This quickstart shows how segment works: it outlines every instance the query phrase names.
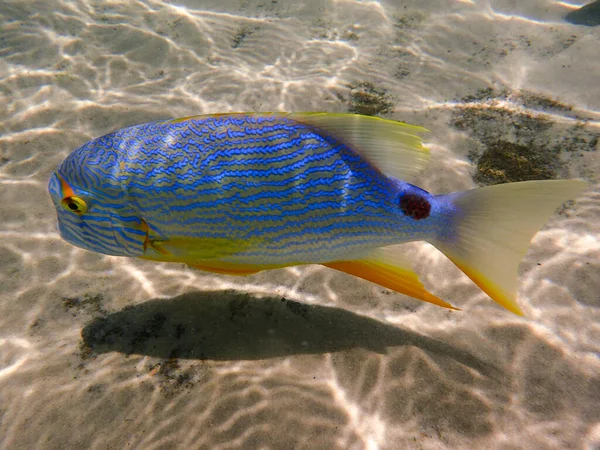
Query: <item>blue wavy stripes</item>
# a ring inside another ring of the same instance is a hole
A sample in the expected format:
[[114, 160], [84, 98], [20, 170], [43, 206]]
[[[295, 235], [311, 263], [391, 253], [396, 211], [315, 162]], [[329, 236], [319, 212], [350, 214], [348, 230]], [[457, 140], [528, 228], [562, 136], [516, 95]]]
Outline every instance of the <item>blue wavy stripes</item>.
[[283, 116], [224, 115], [193, 118], [177, 122], [153, 123], [123, 129], [92, 141], [72, 153], [58, 169], [61, 176], [89, 198], [90, 213], [85, 216], [86, 227], [76, 226], [77, 217], [71, 213], [64, 227], [80, 244], [98, 237], [93, 249], [104, 246], [107, 253], [115, 254], [120, 245], [122, 254], [133, 255], [140, 252], [144, 235], [139, 226], [142, 219], [148, 224], [155, 238], [162, 240], [180, 237], [246, 239], [261, 243], [226, 257], [233, 262], [268, 264], [311, 262], [311, 255], [321, 261], [336, 259], [342, 254], [399, 242], [401, 230], [409, 236], [421, 236], [424, 232], [410, 224], [402, 224], [397, 205], [398, 185], [385, 177], [353, 150], [334, 138]]

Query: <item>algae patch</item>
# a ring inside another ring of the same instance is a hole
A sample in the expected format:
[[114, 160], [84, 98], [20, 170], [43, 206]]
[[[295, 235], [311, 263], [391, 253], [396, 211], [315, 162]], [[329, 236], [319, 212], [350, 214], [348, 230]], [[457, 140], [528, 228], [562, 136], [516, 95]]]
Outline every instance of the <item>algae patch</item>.
[[349, 86], [350, 90], [349, 108], [348, 111], [352, 113], [374, 116], [393, 112], [393, 104], [385, 90], [376, 88], [372, 82], [367, 82], [363, 81]]
[[418, 9], [417, 11], [407, 13], [396, 17], [394, 23], [394, 27], [396, 31], [394, 42], [395, 45], [399, 44], [404, 45], [414, 41], [418, 35], [417, 31], [425, 24], [427, 23], [428, 16]]
[[408, 30], [413, 30], [419, 27], [423, 23], [427, 20], [427, 15], [420, 11], [415, 11], [415, 12], [404, 14], [397, 17], [393, 26], [398, 29], [403, 31]]
[[573, 106], [564, 103], [546, 96], [526, 91], [519, 91], [515, 98], [526, 108], [543, 110], [546, 111], [553, 111], [565, 113], [573, 111]]
[[508, 101], [508, 94], [504, 91], [496, 91], [485, 89], [459, 100], [466, 105], [455, 110], [450, 123], [457, 129], [468, 132], [474, 138], [485, 144], [489, 144], [501, 140], [509, 140], [522, 145], [536, 145], [538, 140], [546, 142], [546, 138], [543, 134], [552, 128], [553, 124], [548, 115], [542, 113], [538, 114], [525, 110], [513, 110], [501, 103]]
[[557, 170], [562, 164], [557, 153], [548, 151], [544, 149], [530, 146], [525, 146], [504, 141], [490, 143], [477, 161], [477, 171], [474, 177], [475, 181], [488, 185], [519, 181], [549, 179], [557, 178]]
[[[578, 117], [572, 106], [546, 96], [526, 91], [513, 91], [502, 89], [486, 88], [457, 100], [459, 103], [453, 112], [450, 123], [457, 129], [465, 132], [471, 137], [469, 157], [476, 165], [477, 169], [473, 177], [478, 183], [486, 185], [518, 181], [576, 177], [581, 175], [572, 173], [574, 165], [570, 164], [575, 156], [580, 157], [596, 149], [598, 141], [598, 133], [586, 123], [587, 119]], [[579, 172], [585, 173], [586, 167], [582, 166]]]
[[246, 39], [254, 33], [258, 29], [255, 27], [241, 26], [236, 32], [232, 40], [231, 47], [235, 49], [239, 47]]
[[102, 294], [98, 293], [94, 295], [90, 294], [86, 294], [82, 297], [66, 297], [62, 299], [64, 309], [74, 311], [78, 313], [84, 312], [91, 313], [97, 313], [101, 315], [105, 315], [109, 312], [103, 307], [104, 297]]
[[183, 368], [178, 359], [173, 356], [166, 360], [162, 360], [155, 364], [151, 364], [147, 366], [147, 370], [150, 375], [157, 378], [159, 388], [166, 397], [171, 397], [180, 390], [185, 388], [189, 389], [194, 386], [196, 371], [195, 365], [187, 363]]

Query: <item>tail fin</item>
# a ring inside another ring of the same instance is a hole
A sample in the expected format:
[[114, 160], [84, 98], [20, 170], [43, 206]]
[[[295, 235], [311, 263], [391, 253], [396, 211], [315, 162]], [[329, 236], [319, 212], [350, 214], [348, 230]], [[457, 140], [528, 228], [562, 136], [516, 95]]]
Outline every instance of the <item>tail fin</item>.
[[431, 242], [441, 251], [495, 301], [516, 314], [524, 315], [515, 301], [516, 293], [518, 268], [532, 238], [561, 204], [574, 197], [587, 186], [586, 182], [575, 180], [548, 180], [544, 181], [529, 181], [490, 186], [444, 196], [456, 209], [452, 231]]

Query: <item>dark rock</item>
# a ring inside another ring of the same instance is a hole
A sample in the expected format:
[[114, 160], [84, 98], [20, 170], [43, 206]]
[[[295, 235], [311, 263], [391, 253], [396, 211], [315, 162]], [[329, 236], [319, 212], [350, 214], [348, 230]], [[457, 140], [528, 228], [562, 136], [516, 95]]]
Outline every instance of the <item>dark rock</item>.
[[579, 9], [571, 12], [565, 16], [565, 20], [573, 24], [580, 25], [591, 26], [595, 26], [600, 25], [600, 0], [595, 1], [586, 5]]

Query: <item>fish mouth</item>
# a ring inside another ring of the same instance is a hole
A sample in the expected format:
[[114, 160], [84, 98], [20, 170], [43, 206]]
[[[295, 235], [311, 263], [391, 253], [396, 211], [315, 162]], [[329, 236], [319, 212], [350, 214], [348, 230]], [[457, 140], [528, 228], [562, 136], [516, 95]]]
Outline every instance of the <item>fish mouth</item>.
[[60, 194], [60, 182], [56, 173], [57, 172], [53, 172], [48, 182], [47, 189], [50, 195], [54, 202], [55, 200], [59, 198]]
[[58, 220], [58, 230], [60, 235], [63, 240], [72, 245], [82, 249], [102, 254], [114, 256], [124, 256], [120, 249], [117, 241], [113, 233], [107, 234], [103, 234], [101, 238], [90, 226], [83, 222], [76, 224]]

